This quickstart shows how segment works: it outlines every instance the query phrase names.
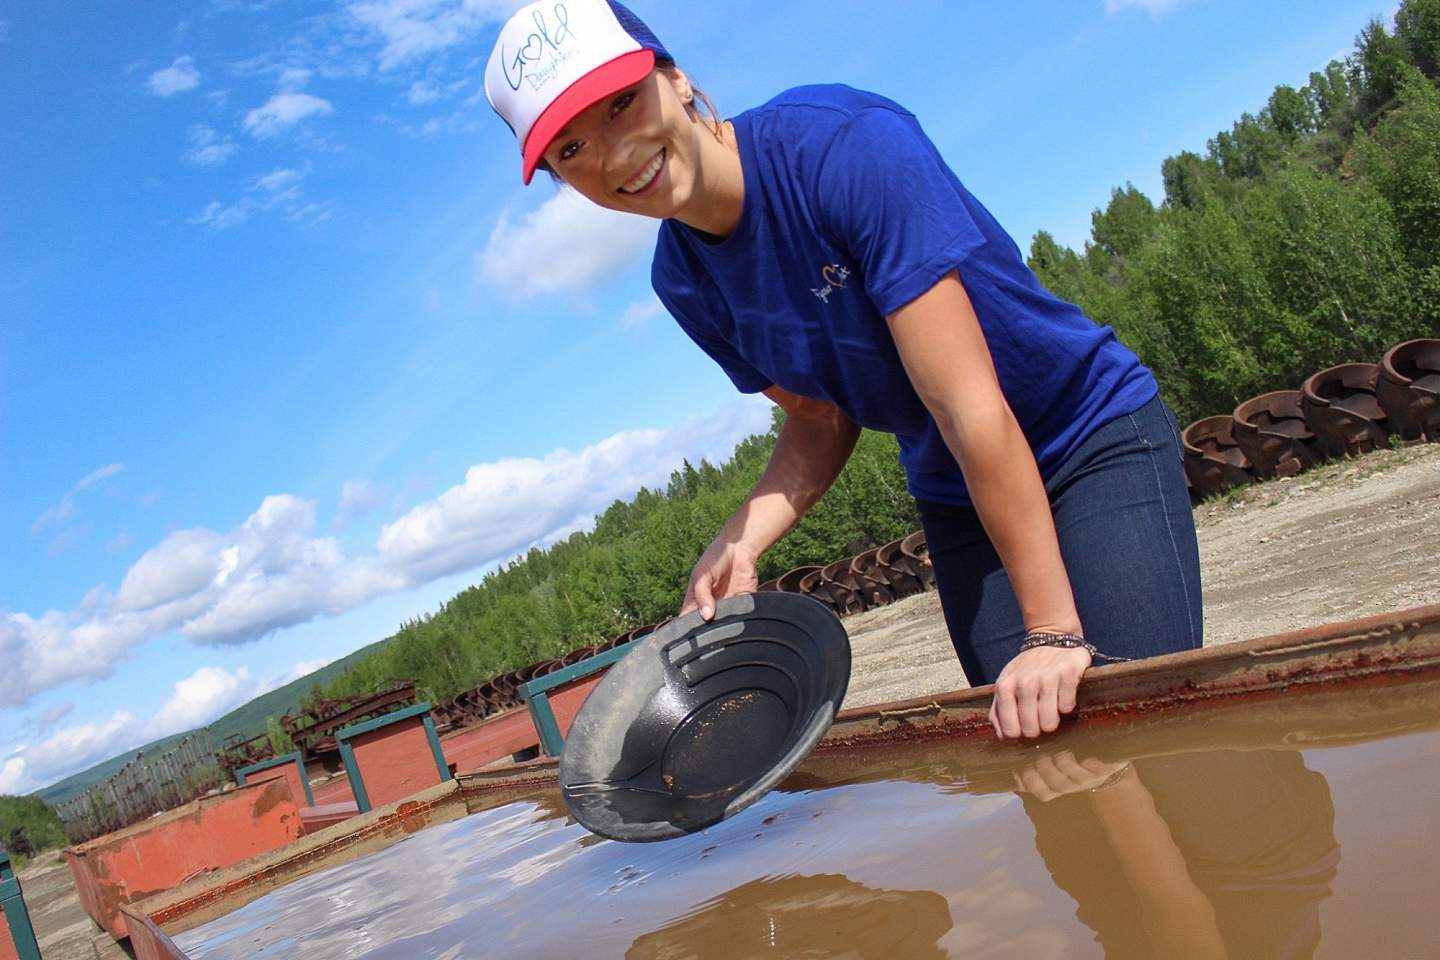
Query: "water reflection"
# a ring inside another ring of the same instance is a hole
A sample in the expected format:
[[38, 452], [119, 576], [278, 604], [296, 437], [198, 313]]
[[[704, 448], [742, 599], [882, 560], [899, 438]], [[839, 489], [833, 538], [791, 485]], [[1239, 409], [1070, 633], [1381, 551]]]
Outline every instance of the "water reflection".
[[947, 955], [936, 943], [953, 926], [948, 902], [936, 892], [876, 890], [837, 874], [755, 880], [735, 888], [701, 906], [695, 913], [653, 932], [639, 936], [625, 954], [626, 960], [735, 960], [757, 957], [818, 958], [845, 957], [855, 960], [892, 960], [898, 956], [918, 960], [943, 960]]
[[1066, 751], [1043, 757], [1012, 774], [1034, 826], [1036, 847], [1053, 879], [1077, 904], [1076, 916], [1093, 931], [1107, 958], [1174, 957], [1300, 958], [1312, 956], [1320, 940], [1319, 905], [1329, 894], [1339, 861], [1330, 788], [1323, 776], [1307, 768], [1295, 751], [1215, 751], [1150, 758], [1131, 763], [1080, 758]]
[[[1118, 744], [1152, 751], [1130, 762], [1105, 751], [1117, 744], [1071, 734], [1054, 741], [1050, 752], [940, 743], [847, 759], [838, 776], [804, 781], [808, 789], [779, 791], [717, 827], [663, 844], [599, 842], [563, 816], [550, 795], [515, 803], [424, 831], [378, 854], [300, 880], [181, 938], [195, 960], [380, 960], [591, 957], [642, 960], [847, 957], [856, 960], [935, 960], [942, 957], [1283, 958], [1311, 956], [1320, 940], [1319, 906], [1329, 894], [1339, 861], [1330, 785], [1293, 750], [1159, 750], [1155, 741], [1120, 738]], [[1379, 783], [1398, 770], [1419, 770], [1407, 783], [1411, 796], [1434, 795], [1435, 765], [1420, 763], [1439, 741], [1433, 736], [1340, 749]], [[1328, 922], [1364, 931], [1376, 924], [1342, 894]], [[1350, 873], [1393, 853], [1347, 836]], [[1391, 872], [1369, 885], [1398, 902], [1405, 881]], [[1339, 778], [1336, 792], [1356, 804], [1356, 781]], [[1398, 948], [1377, 955], [1425, 955]]]

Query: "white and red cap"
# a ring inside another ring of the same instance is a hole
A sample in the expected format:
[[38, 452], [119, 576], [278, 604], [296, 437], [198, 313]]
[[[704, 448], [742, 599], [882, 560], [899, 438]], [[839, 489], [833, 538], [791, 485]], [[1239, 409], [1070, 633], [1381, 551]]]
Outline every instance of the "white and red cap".
[[623, 5], [609, 0], [540, 0], [522, 8], [503, 25], [486, 69], [485, 88], [491, 105], [513, 130], [521, 149], [523, 181], [529, 184], [544, 152], [554, 137], [582, 111], [599, 101], [644, 79], [653, 69], [657, 59], [672, 59], [648, 27]]

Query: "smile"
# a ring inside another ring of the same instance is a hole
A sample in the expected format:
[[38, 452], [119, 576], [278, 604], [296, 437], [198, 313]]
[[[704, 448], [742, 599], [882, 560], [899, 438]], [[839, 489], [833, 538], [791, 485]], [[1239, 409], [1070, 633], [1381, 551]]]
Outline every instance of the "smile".
[[619, 188], [618, 192], [632, 195], [642, 193], [656, 181], [660, 172], [664, 166], [667, 154], [663, 147], [656, 156], [641, 170], [634, 177]]

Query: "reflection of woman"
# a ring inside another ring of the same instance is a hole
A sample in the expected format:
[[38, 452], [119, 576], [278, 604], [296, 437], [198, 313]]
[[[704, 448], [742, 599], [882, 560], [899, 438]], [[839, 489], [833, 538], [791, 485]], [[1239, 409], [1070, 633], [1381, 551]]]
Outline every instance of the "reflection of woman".
[[946, 898], [932, 891], [878, 891], [842, 876], [826, 875], [754, 880], [733, 889], [679, 922], [639, 937], [626, 953], [627, 960], [740, 960], [763, 957], [810, 958], [850, 957], [856, 960], [929, 960], [947, 956], [936, 942], [953, 927]]
[[1097, 653], [1087, 635], [1113, 656], [1141, 657], [1199, 645], [1201, 626], [1198, 559], [1175, 426], [1148, 371], [1112, 335], [1042, 288], [1005, 232], [950, 171], [913, 116], [890, 100], [842, 86], [800, 87], [725, 123], [698, 110], [704, 99], [646, 26], [618, 4], [595, 0], [543, 0], [523, 9], [503, 27], [487, 70], [487, 94], [520, 141], [525, 182], [541, 167], [602, 207], [663, 219], [652, 274], [657, 294], [690, 337], [721, 365], [742, 392], [762, 392], [788, 413], [769, 465], [751, 496], [723, 528], [692, 571], [684, 608], [712, 615], [714, 600], [757, 588], [757, 558], [786, 533], [829, 487], [848, 458], [862, 426], [894, 433], [921, 513], [952, 639], [971, 683], [998, 682], [991, 721], [1002, 736], [1037, 736], [1074, 707], [1076, 684]]
[[1333, 831], [1334, 811], [1325, 777], [1306, 768], [1299, 753], [1286, 751], [1222, 752], [1216, 751], [1113, 764], [1063, 755], [1038, 762], [1020, 775], [1026, 809], [1035, 825], [1037, 847], [1057, 883], [1077, 901], [1077, 917], [1095, 932], [1108, 958], [1171, 957], [1298, 958], [1311, 956], [1320, 939], [1319, 904], [1327, 897], [1340, 855]]

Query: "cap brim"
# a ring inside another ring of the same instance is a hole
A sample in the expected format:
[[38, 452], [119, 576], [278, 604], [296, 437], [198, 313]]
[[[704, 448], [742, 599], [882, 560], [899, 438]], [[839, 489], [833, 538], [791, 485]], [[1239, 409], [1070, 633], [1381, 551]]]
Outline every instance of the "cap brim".
[[651, 50], [641, 49], [624, 54], [596, 68], [575, 82], [547, 107], [531, 128], [522, 151], [522, 181], [528, 185], [547, 148], [564, 127], [583, 111], [604, 98], [638, 82], [648, 76], [655, 66], [655, 55]]

